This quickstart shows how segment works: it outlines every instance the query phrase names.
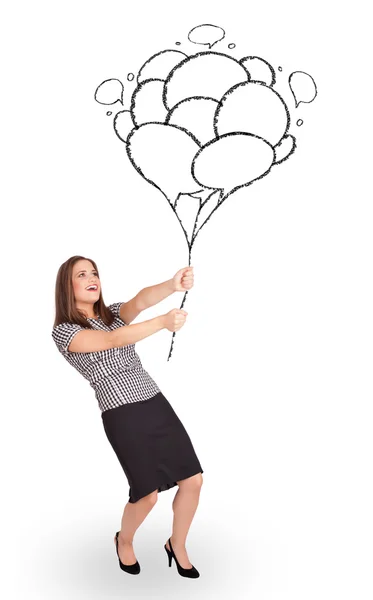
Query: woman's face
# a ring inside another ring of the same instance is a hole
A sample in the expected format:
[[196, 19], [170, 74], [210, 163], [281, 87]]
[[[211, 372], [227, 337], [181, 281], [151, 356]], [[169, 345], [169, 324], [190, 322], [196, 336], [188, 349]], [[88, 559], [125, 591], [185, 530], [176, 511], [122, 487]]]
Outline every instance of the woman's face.
[[[83, 259], [77, 262], [73, 267], [72, 278], [72, 282], [75, 298], [77, 308], [88, 310], [91, 314], [93, 305], [99, 298], [101, 290], [99, 277], [97, 272], [90, 261]], [[95, 286], [95, 288], [88, 289], [91, 286]]]

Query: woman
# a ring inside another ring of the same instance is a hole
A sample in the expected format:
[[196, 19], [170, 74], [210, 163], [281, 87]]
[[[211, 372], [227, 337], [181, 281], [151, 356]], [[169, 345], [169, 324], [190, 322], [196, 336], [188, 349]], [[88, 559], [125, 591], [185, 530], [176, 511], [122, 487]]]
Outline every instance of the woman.
[[180, 576], [199, 578], [198, 570], [190, 563], [185, 546], [187, 534], [198, 505], [203, 471], [187, 432], [173, 409], [155, 382], [143, 367], [135, 348], [135, 343], [165, 328], [175, 333], [184, 325], [187, 313], [183, 310], [174, 309], [163, 315], [135, 324], [129, 325], [143, 310], [158, 303], [175, 291], [189, 290], [193, 285], [193, 268], [189, 267], [179, 270], [172, 279], [160, 284], [144, 288], [128, 302], [118, 302], [105, 307], [98, 270], [95, 261], [81, 256], [73, 256], [61, 265], [57, 275], [55, 292], [56, 314], [52, 337], [65, 359], [85, 377], [93, 388], [100, 408], [105, 433], [117, 456], [129, 483], [129, 499], [124, 509], [120, 531], [116, 533], [114, 540], [121, 570], [138, 575], [140, 567], [133, 550], [133, 535], [157, 501], [158, 493], [179, 486], [173, 501], [173, 533], [164, 546], [167, 553], [170, 567], [174, 557]]

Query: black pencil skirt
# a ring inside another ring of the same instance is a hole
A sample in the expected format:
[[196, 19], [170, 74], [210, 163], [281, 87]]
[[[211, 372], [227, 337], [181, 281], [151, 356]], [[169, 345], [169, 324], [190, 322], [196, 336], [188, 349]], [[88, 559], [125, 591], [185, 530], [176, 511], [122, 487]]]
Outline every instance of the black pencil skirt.
[[168, 401], [160, 391], [154, 396], [147, 400], [129, 403], [105, 411], [101, 414], [106, 435], [118, 458], [127, 478], [129, 486], [129, 502], [133, 503], [156, 490], [160, 492], [167, 490], [177, 485], [177, 481], [185, 479], [203, 471], [189, 436], [181, 421]]

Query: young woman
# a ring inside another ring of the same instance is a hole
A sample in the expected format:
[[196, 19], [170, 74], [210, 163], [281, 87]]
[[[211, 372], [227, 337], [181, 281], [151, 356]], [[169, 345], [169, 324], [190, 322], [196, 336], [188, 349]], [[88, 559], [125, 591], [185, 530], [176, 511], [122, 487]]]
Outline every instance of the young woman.
[[175, 291], [189, 290], [193, 285], [193, 267], [182, 268], [168, 281], [142, 289], [136, 296], [127, 302], [116, 302], [107, 307], [104, 303], [98, 269], [94, 261], [81, 256], [73, 256], [61, 265], [57, 275], [55, 292], [56, 314], [52, 335], [54, 341], [65, 359], [87, 379], [95, 391], [106, 435], [117, 456], [129, 483], [129, 499], [124, 508], [120, 531], [116, 533], [114, 540], [121, 569], [134, 575], [141, 571], [133, 549], [134, 534], [157, 501], [158, 493], [179, 486], [173, 501], [173, 533], [164, 546], [171, 567], [173, 557], [180, 575], [193, 578], [200, 577], [197, 569], [190, 563], [186, 549], [186, 538], [199, 502], [203, 471], [188, 434], [172, 407], [148, 372], [144, 369], [135, 348], [135, 343], [165, 328], [172, 332], [178, 331], [185, 323], [187, 313], [183, 310], [175, 309], [154, 318], [129, 325], [143, 310], [158, 303]]

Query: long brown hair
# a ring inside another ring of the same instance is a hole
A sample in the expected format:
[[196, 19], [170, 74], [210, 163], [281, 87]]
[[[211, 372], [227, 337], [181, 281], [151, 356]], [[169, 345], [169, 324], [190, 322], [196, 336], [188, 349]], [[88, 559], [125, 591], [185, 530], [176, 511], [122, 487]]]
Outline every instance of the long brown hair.
[[[76, 306], [72, 281], [72, 275], [73, 267], [78, 260], [86, 260], [90, 261], [97, 272], [99, 277], [99, 273], [96, 263], [92, 259], [82, 256], [76, 255], [71, 257], [62, 264], [58, 270], [55, 287], [55, 305], [56, 313], [54, 323], [54, 327], [64, 322], [76, 323], [84, 327], [93, 329], [91, 324]], [[102, 295], [102, 288], [100, 285], [100, 294], [99, 298], [94, 305], [94, 310], [109, 327], [112, 324], [115, 318], [111, 310], [105, 304]]]

